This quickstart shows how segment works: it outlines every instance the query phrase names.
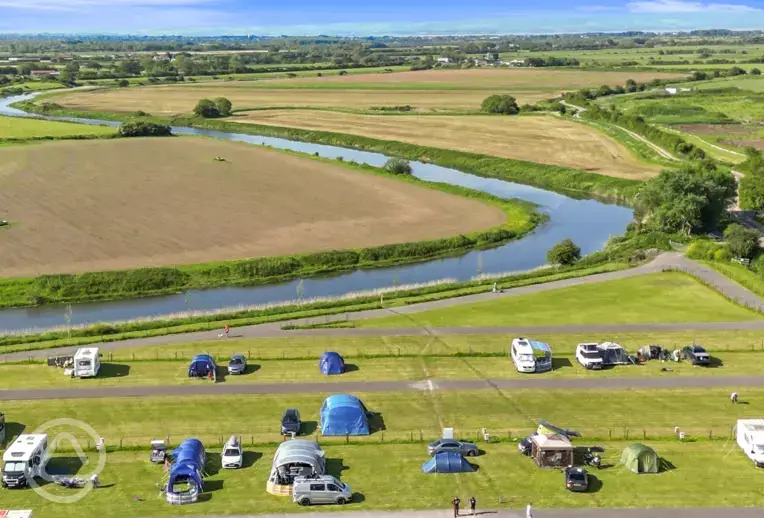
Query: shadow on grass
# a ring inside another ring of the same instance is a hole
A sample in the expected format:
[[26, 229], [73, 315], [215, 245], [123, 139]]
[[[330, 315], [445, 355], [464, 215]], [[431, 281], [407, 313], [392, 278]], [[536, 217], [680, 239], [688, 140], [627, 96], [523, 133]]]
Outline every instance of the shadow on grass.
[[308, 436], [312, 435], [317, 432], [318, 426], [318, 421], [302, 421], [299, 435], [304, 435]]
[[129, 376], [130, 372], [130, 366], [125, 364], [111, 363], [102, 363], [98, 373], [98, 378], [116, 378]]
[[603, 485], [602, 481], [597, 477], [589, 473], [588, 480], [588, 484], [587, 493], [597, 493], [602, 489]]
[[22, 434], [26, 428], [26, 425], [16, 422], [5, 422], [5, 443], [8, 444]]
[[670, 461], [664, 458], [660, 458], [660, 466], [659, 473], [674, 471], [677, 469], [675, 465]]
[[263, 457], [263, 455], [261, 452], [245, 451], [243, 455], [242, 469], [250, 467], [254, 465], [257, 461]]
[[222, 367], [218, 366], [215, 371], [215, 379], [216, 383], [223, 383], [225, 382], [228, 375], [227, 367]]
[[377, 412], [371, 412], [368, 416], [368, 420], [369, 430], [370, 434], [386, 430], [385, 422], [382, 414]]
[[326, 473], [333, 476], [339, 480], [341, 480], [342, 475], [343, 471], [350, 469], [349, 467], [344, 465], [344, 459], [330, 458], [326, 460]]
[[715, 357], [711, 357], [708, 364], [705, 366], [708, 368], [716, 368], [723, 367], [724, 363], [723, 362], [720, 358]]
[[213, 476], [219, 473], [222, 469], [222, 457], [220, 453], [207, 453], [206, 463], [204, 467], [205, 474], [208, 476]]
[[203, 484], [203, 488], [205, 493], [218, 491], [223, 489], [224, 484], [224, 480], [205, 480]]
[[351, 503], [355, 504], [364, 502], [366, 499], [364, 494], [355, 492], [352, 495], [351, 499]]
[[261, 366], [258, 364], [248, 364], [245, 369], [243, 373], [244, 374], [253, 374], [260, 370]]
[[569, 368], [573, 366], [569, 358], [552, 358], [552, 371], [564, 368]]
[[356, 364], [352, 364], [346, 363], [344, 367], [344, 373], [356, 372], [360, 370], [358, 366]]

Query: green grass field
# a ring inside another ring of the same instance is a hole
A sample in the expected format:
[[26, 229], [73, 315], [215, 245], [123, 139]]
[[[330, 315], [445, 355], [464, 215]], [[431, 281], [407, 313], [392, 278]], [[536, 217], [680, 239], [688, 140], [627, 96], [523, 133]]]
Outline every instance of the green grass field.
[[[761, 506], [764, 502], [760, 489], [764, 475], [755, 469], [732, 443], [717, 442], [703, 443], [647, 442], [675, 469], [655, 475], [636, 475], [617, 464], [621, 450], [629, 443], [614, 441], [605, 443], [605, 460], [615, 465], [595, 472], [592, 492], [580, 494], [565, 491], [563, 476], [559, 470], [537, 468], [532, 460], [520, 455], [513, 444], [489, 444], [484, 446], [485, 454], [473, 460], [480, 468], [472, 474], [427, 475], [420, 472], [421, 464], [427, 459], [423, 444], [402, 444], [377, 446], [349, 445], [325, 447], [328, 471], [351, 486], [358, 502], [348, 504], [347, 510], [371, 510], [429, 508], [443, 508], [445, 516], [451, 496], [459, 495], [463, 502], [475, 495], [479, 508], [521, 508], [531, 500], [537, 508], [556, 507], [673, 507], [705, 505], [712, 506]], [[32, 490], [3, 492], [4, 508], [35, 508], [35, 518], [91, 518], [117, 514], [123, 517], [228, 514], [302, 512], [307, 511], [288, 499], [267, 494], [265, 488], [275, 447], [250, 448], [246, 456], [246, 467], [240, 470], [221, 470], [217, 453], [208, 454], [209, 477], [206, 482], [209, 493], [206, 501], [187, 506], [170, 506], [161, 499], [155, 485], [163, 479], [162, 467], [148, 463], [146, 452], [125, 452], [108, 454], [106, 467], [100, 478], [106, 487], [92, 492], [75, 505], [57, 506], [39, 497]], [[75, 472], [78, 463], [70, 459], [55, 459], [51, 467], [62, 472]], [[691, 480], [693, 492], [677, 489]], [[66, 490], [53, 488], [52, 493], [59, 494]], [[86, 474], [89, 468], [84, 466], [79, 473]], [[416, 498], [409, 494], [416, 487]], [[587, 445], [585, 438], [578, 444]]]
[[764, 78], [757, 76], [743, 75], [745, 76], [737, 76], [729, 78], [723, 78], [702, 82], [695, 82], [691, 83], [691, 87], [701, 90], [724, 88], [738, 88], [742, 90], [746, 90], [756, 92], [764, 92]]
[[21, 140], [28, 139], [38, 139], [51, 138], [56, 139], [107, 135], [114, 134], [115, 130], [109, 127], [50, 121], [0, 116], [0, 140], [7, 139]]
[[687, 124], [700, 123], [705, 124], [756, 121], [764, 119], [764, 103], [760, 94], [744, 91], [736, 92], [714, 93], [705, 91], [658, 96], [652, 94], [603, 98], [600, 102], [607, 105], [615, 104], [618, 109], [628, 114], [643, 116], [649, 122], [659, 124]]
[[720, 295], [689, 277], [679, 273], [661, 273], [594, 284], [576, 286], [520, 297], [504, 297], [491, 301], [463, 305], [408, 315], [388, 317], [360, 322], [361, 327], [409, 327], [413, 325], [424, 325], [436, 327], [454, 326], [576, 324], [662, 322], [723, 321], [758, 320], [763, 316], [734, 305]]

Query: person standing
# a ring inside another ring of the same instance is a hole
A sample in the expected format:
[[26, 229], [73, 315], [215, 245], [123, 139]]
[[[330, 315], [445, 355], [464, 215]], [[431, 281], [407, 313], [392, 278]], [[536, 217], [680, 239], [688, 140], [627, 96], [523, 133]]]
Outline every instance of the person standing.
[[529, 503], [526, 508], [526, 518], [533, 518], [532, 513], [532, 507], [531, 503]]
[[225, 337], [226, 339], [229, 337], [230, 327], [228, 324], [226, 324], [224, 330]]
[[470, 499], [469, 504], [470, 502], [471, 515], [473, 515], [474, 517], [476, 510], [476, 500], [474, 496], [473, 495]]
[[733, 404], [739, 403], [738, 402], [738, 393], [736, 392], [732, 392], [730, 396], [730, 399]]
[[458, 496], [455, 496], [452, 500], [452, 504], [455, 518], [459, 516], [459, 510], [460, 500]]

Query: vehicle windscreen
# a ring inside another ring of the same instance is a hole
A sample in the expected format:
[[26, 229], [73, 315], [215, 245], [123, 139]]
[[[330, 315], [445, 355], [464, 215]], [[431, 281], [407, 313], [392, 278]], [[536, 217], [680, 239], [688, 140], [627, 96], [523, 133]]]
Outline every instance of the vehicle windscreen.
[[696, 353], [706, 353], [705, 349], [704, 348], [699, 346], [695, 346], [692, 350]]
[[587, 359], [600, 359], [601, 355], [597, 352], [586, 351], [582, 351], [581, 353], [582, 357], [586, 358]]
[[89, 360], [79, 360], [78, 362], [78, 366], [81, 367], [90, 367], [91, 365], [91, 361]]
[[296, 415], [293, 413], [286, 413], [284, 416], [283, 421], [289, 423], [293, 423], [297, 421]]
[[580, 483], [581, 483], [585, 482], [585, 478], [583, 474], [579, 473], [570, 473], [569, 476], [569, 480], [573, 482]]
[[7, 473], [16, 473], [24, 471], [24, 462], [6, 462], [2, 470]]
[[233, 358], [230, 362], [230, 364], [237, 365], [239, 365], [243, 363], [241, 358]]
[[228, 449], [224, 451], [224, 456], [230, 457], [231, 456], [235, 456], [239, 455], [239, 451], [235, 449]]
[[520, 354], [518, 357], [519, 361], [524, 361], [531, 362], [535, 361], [535, 358], [533, 354]]

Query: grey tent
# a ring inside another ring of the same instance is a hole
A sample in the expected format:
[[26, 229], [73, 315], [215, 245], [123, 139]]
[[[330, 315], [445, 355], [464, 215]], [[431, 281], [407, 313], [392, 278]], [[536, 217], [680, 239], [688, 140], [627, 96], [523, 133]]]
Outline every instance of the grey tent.
[[278, 448], [274, 456], [269, 483], [279, 485], [291, 485], [296, 476], [324, 475], [326, 471], [325, 453], [316, 442], [299, 439], [294, 439], [282, 443]]
[[471, 472], [475, 471], [475, 467], [464, 458], [461, 453], [455, 452], [439, 452], [423, 464], [421, 469], [423, 473], [450, 473]]

